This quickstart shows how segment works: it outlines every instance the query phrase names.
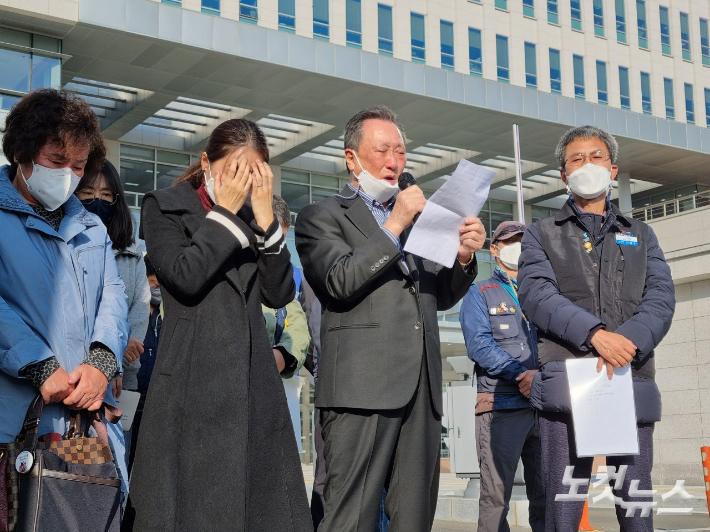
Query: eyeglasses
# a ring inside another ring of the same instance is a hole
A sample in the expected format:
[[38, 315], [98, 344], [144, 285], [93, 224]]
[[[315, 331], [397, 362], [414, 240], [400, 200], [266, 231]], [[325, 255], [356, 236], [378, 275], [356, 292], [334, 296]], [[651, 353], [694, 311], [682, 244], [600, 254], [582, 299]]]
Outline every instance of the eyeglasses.
[[597, 150], [589, 154], [580, 153], [572, 154], [565, 162], [565, 166], [576, 167], [583, 165], [586, 160], [588, 159], [590, 163], [597, 165], [601, 165], [610, 159], [610, 154], [601, 150]]
[[110, 192], [103, 192], [98, 196], [94, 195], [93, 191], [89, 190], [87, 191], [80, 191], [77, 193], [77, 197], [86, 204], [90, 204], [97, 200], [101, 200], [106, 202], [111, 205], [115, 204], [118, 198], [119, 194], [115, 194]]

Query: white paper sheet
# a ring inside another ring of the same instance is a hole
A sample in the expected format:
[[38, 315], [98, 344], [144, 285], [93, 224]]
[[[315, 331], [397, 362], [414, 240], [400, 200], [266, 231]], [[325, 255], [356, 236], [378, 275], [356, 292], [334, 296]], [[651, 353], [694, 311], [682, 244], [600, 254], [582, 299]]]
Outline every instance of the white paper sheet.
[[130, 430], [135, 416], [140, 397], [140, 393], [126, 390], [122, 390], [120, 398], [115, 399], [118, 407], [122, 410], [123, 414], [121, 422], [124, 432]]
[[566, 366], [569, 385], [577, 453], [578, 457], [628, 455], [639, 455], [639, 448], [632, 378], [630, 366], [615, 368], [612, 379], [608, 378], [606, 366], [600, 373], [596, 372], [597, 358], [567, 359]]
[[433, 261], [447, 267], [453, 266], [460, 245], [459, 238], [459, 229], [464, 223], [464, 218], [477, 216], [488, 197], [490, 185], [496, 173], [463, 159], [462, 159], [451, 177], [431, 196], [408, 237], [404, 249], [405, 251]]

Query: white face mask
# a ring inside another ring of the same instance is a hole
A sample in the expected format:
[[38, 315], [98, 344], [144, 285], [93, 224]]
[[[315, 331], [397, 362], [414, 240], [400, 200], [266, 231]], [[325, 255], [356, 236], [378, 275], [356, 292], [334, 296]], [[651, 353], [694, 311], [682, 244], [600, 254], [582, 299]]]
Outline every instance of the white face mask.
[[203, 175], [205, 179], [205, 187], [208, 194], [212, 202], [216, 204], [215, 194], [214, 193], [214, 180], [211, 174], [211, 165], [208, 160], [208, 169], [210, 176], [208, 180], [207, 174], [203, 172]]
[[611, 186], [611, 171], [605, 167], [590, 163], [588, 163], [568, 175], [568, 192], [571, 192], [584, 199], [593, 199], [608, 191]]
[[26, 180], [20, 164], [20, 172], [29, 192], [43, 207], [49, 211], [54, 211], [66, 202], [76, 189], [80, 181], [80, 177], [75, 174], [70, 167], [52, 169], [33, 162], [33, 168], [32, 175]]
[[496, 245], [499, 251], [499, 258], [503, 264], [503, 265], [512, 270], [518, 270], [518, 264], [521, 251], [521, 243], [516, 241], [515, 243], [509, 244], [502, 248], [501, 248]]
[[383, 179], [377, 179], [364, 169], [356, 154], [353, 152], [356, 159], [362, 170], [358, 176], [354, 174], [360, 186], [364, 192], [381, 203], [383, 203], [390, 200], [399, 189], [397, 184], [391, 184]]

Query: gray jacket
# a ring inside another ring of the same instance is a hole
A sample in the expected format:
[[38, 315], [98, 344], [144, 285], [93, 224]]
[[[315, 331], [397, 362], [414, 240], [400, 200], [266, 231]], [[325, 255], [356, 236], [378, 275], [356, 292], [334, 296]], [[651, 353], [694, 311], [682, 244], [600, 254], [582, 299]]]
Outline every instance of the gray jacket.
[[[120, 277], [124, 283], [129, 302], [128, 320], [131, 328], [131, 335], [142, 342], [147, 333], [150, 310], [150, 291], [142, 252], [143, 248], [142, 244], [136, 243], [121, 251], [113, 249]], [[140, 367], [140, 357], [129, 365], [123, 362], [123, 389], [130, 390], [138, 390], [137, 374]]]
[[[441, 375], [442, 369], [437, 311], [451, 308], [464, 296], [475, 277], [475, 262], [466, 270], [457, 262], [449, 269], [406, 253], [407, 272], [400, 262], [401, 254], [398, 247], [380, 227], [362, 198], [333, 196], [301, 209], [296, 223], [295, 238], [305, 275], [322, 306], [321, 337], [322, 357], [319, 362], [316, 390], [316, 407], [323, 408], [397, 409], [407, 404], [416, 391], [425, 352], [433, 407], [438, 414], [442, 413]], [[349, 196], [353, 193], [347, 185], [341, 194]]]

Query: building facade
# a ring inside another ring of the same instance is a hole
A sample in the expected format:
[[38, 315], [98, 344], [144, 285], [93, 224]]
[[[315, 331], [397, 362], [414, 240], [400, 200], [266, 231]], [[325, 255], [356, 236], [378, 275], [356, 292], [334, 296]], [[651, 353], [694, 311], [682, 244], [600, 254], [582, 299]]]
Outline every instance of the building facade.
[[[621, 209], [652, 224], [671, 263], [678, 293], [678, 311], [671, 332], [658, 351], [658, 379], [667, 415], [657, 428], [656, 480], [668, 483], [683, 477], [689, 485], [702, 483], [698, 446], [710, 433], [710, 404], [702, 398], [703, 378], [710, 369], [710, 338], [706, 336], [710, 279], [710, 176], [710, 1], [687, 0], [182, 0], [0, 0], [0, 118], [25, 92], [42, 87], [63, 87], [83, 95], [101, 119], [112, 161], [118, 168], [137, 219], [143, 194], [167, 186], [199, 156], [211, 129], [223, 120], [242, 116], [259, 122], [269, 140], [277, 191], [286, 199], [296, 217], [301, 207], [337, 192], [349, 180], [343, 160], [342, 128], [349, 117], [366, 106], [382, 103], [398, 112], [407, 130], [408, 169], [429, 196], [445, 181], [463, 157], [497, 173], [481, 217], [489, 234], [501, 220], [518, 219], [512, 125], [519, 124], [526, 222], [552, 214], [567, 198], [554, 155], [554, 145], [567, 128], [592, 123], [612, 132], [620, 143], [620, 174], [611, 196]], [[457, 308], [439, 314], [444, 358], [465, 354]], [[489, 252], [479, 252], [480, 277], [488, 277], [493, 266]], [[445, 362], [445, 380], [459, 378]], [[298, 265], [291, 232], [287, 240]]]

